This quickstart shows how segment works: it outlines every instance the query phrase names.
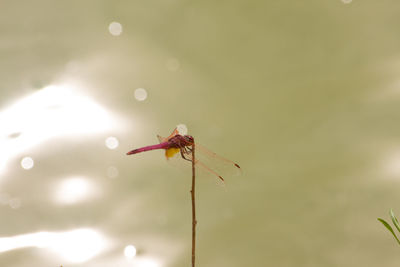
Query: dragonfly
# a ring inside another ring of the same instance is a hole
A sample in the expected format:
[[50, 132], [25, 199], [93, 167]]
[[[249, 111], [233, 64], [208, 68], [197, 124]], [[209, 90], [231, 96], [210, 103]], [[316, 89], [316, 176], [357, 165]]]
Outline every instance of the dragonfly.
[[[160, 143], [135, 149], [128, 152], [127, 151], [127, 155], [131, 155], [153, 150], [161, 149], [165, 149], [165, 156], [167, 160], [174, 157], [179, 156], [184, 160], [192, 162], [192, 150], [195, 143], [196, 154], [200, 154], [207, 162], [212, 162], [212, 165], [221, 165], [223, 170], [227, 169], [236, 173], [241, 173], [241, 168], [238, 164], [215, 153], [194, 141], [194, 138], [190, 135], [181, 135], [176, 127], [171, 134], [167, 137], [157, 136]], [[223, 183], [225, 180], [218, 170], [214, 167], [210, 167], [204, 162], [196, 157], [195, 161], [195, 165], [201, 168], [207, 172], [219, 178]]]

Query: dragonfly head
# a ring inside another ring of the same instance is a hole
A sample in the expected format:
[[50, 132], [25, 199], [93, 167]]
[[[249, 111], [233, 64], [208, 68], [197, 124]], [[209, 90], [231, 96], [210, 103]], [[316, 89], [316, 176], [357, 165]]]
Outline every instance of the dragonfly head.
[[194, 144], [194, 138], [193, 137], [189, 135], [185, 135], [184, 137], [186, 142], [189, 144], [187, 145], [191, 145]]

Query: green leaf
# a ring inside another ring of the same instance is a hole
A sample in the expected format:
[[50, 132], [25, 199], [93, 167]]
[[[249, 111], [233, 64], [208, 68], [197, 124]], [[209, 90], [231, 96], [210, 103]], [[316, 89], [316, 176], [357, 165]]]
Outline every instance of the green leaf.
[[394, 214], [392, 208], [390, 211], [390, 215], [393, 223], [399, 232], [400, 232], [400, 226], [398, 221]]
[[400, 241], [395, 234], [391, 226], [384, 220], [380, 218], [377, 219], [392, 233], [392, 234], [400, 246]]

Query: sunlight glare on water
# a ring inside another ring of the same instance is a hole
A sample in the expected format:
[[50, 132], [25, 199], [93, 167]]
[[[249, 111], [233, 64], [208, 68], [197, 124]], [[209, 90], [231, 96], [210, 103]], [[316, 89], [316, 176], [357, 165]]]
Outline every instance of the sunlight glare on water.
[[[5, 173], [6, 169], [5, 167], [6, 167], [5, 161], [1, 161], [0, 164], [0, 175], [4, 173]], [[1, 156], [0, 159], [1, 160], [2, 160]]]
[[157, 260], [152, 258], [147, 257], [145, 258], [136, 259], [138, 260], [134, 262], [137, 263], [137, 266], [144, 267], [161, 267], [161, 265]]
[[[11, 158], [51, 138], [73, 135], [91, 134], [117, 128], [117, 119], [111, 117], [109, 113], [92, 99], [81, 94], [82, 88], [78, 88], [65, 84], [63, 85], [54, 85], [48, 86], [28, 96], [21, 99], [12, 105], [0, 111], [0, 169], [6, 172], [6, 162]], [[24, 161], [24, 166], [29, 167], [33, 163], [29, 159]]]
[[83, 177], [74, 177], [63, 180], [59, 183], [56, 189], [54, 194], [54, 198], [57, 203], [69, 205], [73, 204], [89, 199], [95, 195], [95, 187], [92, 182], [88, 179]]
[[74, 263], [84, 262], [94, 257], [107, 247], [107, 240], [99, 233], [91, 229], [78, 229], [76, 230], [61, 232], [40, 232], [10, 237], [0, 237], [0, 253], [3, 252], [26, 247], [35, 247], [49, 250], [57, 254], [57, 257], [61, 257], [67, 261]]
[[63, 233], [57, 235], [55, 240], [48, 248], [58, 254], [65, 259], [71, 262], [84, 262], [92, 258], [106, 248], [106, 243], [107, 243], [103, 236], [102, 236], [97, 232], [93, 230], [89, 229], [79, 229], [77, 230], [71, 231]]

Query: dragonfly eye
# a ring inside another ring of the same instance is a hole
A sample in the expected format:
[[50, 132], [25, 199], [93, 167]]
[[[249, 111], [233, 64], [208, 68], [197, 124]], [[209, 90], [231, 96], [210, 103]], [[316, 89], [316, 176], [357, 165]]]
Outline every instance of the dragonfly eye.
[[189, 136], [186, 136], [187, 141], [190, 143], [194, 143], [194, 138], [193, 137], [188, 135]]

